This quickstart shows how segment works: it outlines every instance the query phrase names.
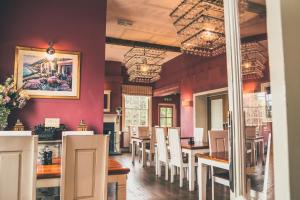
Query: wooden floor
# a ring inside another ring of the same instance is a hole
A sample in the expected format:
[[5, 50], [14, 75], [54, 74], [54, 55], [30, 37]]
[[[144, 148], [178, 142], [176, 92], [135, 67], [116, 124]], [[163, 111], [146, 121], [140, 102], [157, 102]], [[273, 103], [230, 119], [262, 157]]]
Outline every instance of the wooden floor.
[[[163, 177], [158, 179], [155, 174], [155, 167], [149, 167], [143, 168], [140, 163], [136, 162], [135, 167], [131, 163], [131, 154], [124, 154], [121, 156], [115, 156], [114, 158], [120, 162], [125, 166], [130, 168], [130, 172], [128, 177], [127, 188], [127, 200], [194, 200], [198, 199], [198, 190], [191, 192], [188, 191], [188, 183], [185, 179], [183, 188], [179, 188], [179, 181], [177, 176], [173, 184], [172, 185], [169, 181], [165, 181]], [[218, 200], [225, 200], [229, 199], [229, 190], [228, 188], [218, 184], [216, 184], [215, 199]], [[111, 184], [109, 187], [109, 200], [116, 200], [115, 191], [115, 186]], [[207, 199], [211, 199], [211, 187], [209, 186], [207, 191], [208, 195]], [[162, 171], [162, 175], [164, 175], [164, 171]]]

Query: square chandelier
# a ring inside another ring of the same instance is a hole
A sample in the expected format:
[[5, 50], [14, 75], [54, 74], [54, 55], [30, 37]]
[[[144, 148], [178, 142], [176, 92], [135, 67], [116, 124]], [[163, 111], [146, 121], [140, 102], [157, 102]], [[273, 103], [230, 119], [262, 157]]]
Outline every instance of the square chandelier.
[[170, 16], [176, 29], [179, 38], [181, 43], [181, 47], [182, 51], [191, 54], [198, 55], [206, 57], [210, 57], [215, 56], [222, 54], [226, 51], [225, 44], [224, 16], [223, 0], [184, 0], [171, 12]]
[[264, 55], [266, 51], [265, 49], [260, 43], [256, 42], [252, 42], [248, 43], [242, 44], [241, 50], [242, 54], [242, 70], [243, 80], [258, 79], [259, 79], [263, 78], [264, 74], [265, 66], [267, 62], [267, 59], [265, 55]]
[[133, 82], [146, 83], [152, 83], [160, 79], [160, 74], [162, 67], [162, 62], [165, 58], [166, 54], [166, 52], [162, 50], [147, 48], [135, 47], [130, 50], [124, 55], [124, 61], [127, 72], [129, 76], [129, 81]]

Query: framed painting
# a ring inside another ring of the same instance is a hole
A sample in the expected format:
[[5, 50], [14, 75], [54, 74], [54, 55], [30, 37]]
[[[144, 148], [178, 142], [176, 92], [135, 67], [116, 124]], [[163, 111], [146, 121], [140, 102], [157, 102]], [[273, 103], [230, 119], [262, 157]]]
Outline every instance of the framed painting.
[[15, 70], [14, 77], [17, 88], [22, 88], [33, 98], [52, 98], [75, 99], [79, 99], [80, 95], [80, 52], [60, 51], [57, 50], [50, 60], [45, 49], [23, 47], [17, 46], [15, 54]]

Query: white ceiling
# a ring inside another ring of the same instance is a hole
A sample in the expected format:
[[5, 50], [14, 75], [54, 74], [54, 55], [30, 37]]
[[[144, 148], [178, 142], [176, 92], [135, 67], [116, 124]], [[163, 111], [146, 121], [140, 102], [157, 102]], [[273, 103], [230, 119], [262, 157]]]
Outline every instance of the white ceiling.
[[[132, 47], [109, 44], [106, 44], [105, 56], [106, 60], [113, 61], [122, 62], [122, 64], [124, 60], [124, 56]], [[176, 52], [166, 52], [166, 56], [162, 63], [164, 63], [180, 55], [180, 53]]]

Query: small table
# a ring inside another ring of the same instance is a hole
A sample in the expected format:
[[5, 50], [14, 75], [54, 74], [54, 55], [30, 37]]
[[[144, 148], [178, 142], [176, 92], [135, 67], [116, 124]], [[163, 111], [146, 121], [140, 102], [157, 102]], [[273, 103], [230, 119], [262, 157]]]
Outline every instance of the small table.
[[209, 144], [206, 142], [196, 142], [193, 144], [189, 144], [188, 141], [181, 141], [181, 144], [182, 152], [188, 154], [188, 158], [189, 172], [188, 174], [189, 178], [189, 191], [194, 191], [195, 185], [195, 157], [196, 159], [195, 155], [198, 153], [205, 153], [209, 152]]
[[145, 166], [146, 166], [146, 153], [145, 148], [146, 150], [146, 144], [150, 144], [150, 136], [146, 136], [140, 137], [136, 136], [132, 136], [131, 138], [132, 152], [132, 163], [134, 166], [135, 162], [135, 153], [136, 149], [135, 149], [138, 144], [141, 144], [142, 152], [142, 165]]
[[[109, 158], [108, 162], [108, 183], [117, 183], [117, 195], [118, 199], [123, 200], [127, 199], [126, 198], [126, 185], [127, 175], [131, 169], [123, 167], [119, 162], [111, 158]], [[61, 167], [60, 162], [57, 161], [55, 164], [51, 165], [37, 165], [37, 187], [60, 187]]]
[[259, 146], [259, 152], [261, 161], [264, 162], [264, 136], [251, 136], [246, 137], [246, 142], [251, 144], [251, 160], [253, 163], [254, 165], [257, 161], [257, 152], [256, 154], [257, 143]]
[[196, 154], [196, 157], [198, 157], [198, 174], [199, 194], [199, 199], [202, 200], [206, 200], [206, 195], [207, 175], [207, 167], [210, 166], [219, 168], [227, 170], [229, 170], [230, 166], [229, 160], [229, 156], [228, 152], [220, 152], [216, 153], [212, 153], [211, 156], [209, 153], [201, 154]]

